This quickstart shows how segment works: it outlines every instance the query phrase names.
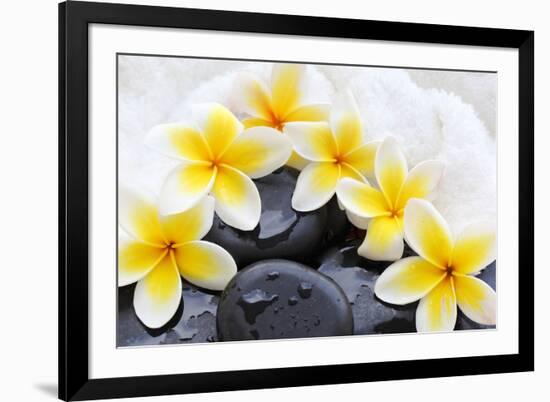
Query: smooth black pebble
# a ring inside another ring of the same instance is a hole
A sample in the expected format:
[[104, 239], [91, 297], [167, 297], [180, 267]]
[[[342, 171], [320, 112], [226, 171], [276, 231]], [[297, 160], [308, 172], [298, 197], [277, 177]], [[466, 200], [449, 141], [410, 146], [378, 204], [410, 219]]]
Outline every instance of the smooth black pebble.
[[219, 297], [197, 288], [184, 282], [182, 286], [183, 300], [173, 318], [161, 328], [155, 329], [148, 328], [142, 324], [135, 313], [133, 306], [133, 300], [135, 284], [129, 285], [118, 289], [117, 347], [187, 343], [211, 342], [216, 339], [216, 322], [215, 317]]
[[[331, 278], [338, 283], [345, 293], [353, 311], [354, 321], [354, 334], [374, 334], [415, 332], [415, 312], [417, 303], [413, 303], [403, 306], [397, 306], [386, 303], [377, 298], [374, 293], [374, 286], [378, 277], [391, 262], [374, 262], [363, 258], [356, 253], [361, 241], [349, 241], [338, 247], [333, 247], [323, 254], [320, 260], [319, 272]], [[405, 256], [411, 255], [413, 250], [405, 249]]]
[[342, 289], [331, 279], [300, 263], [281, 259], [258, 261], [240, 271], [227, 286], [221, 297], [217, 312], [218, 338], [225, 341], [265, 339], [296, 338], [347, 335], [353, 334], [353, 317], [351, 308]]
[[251, 231], [242, 231], [227, 225], [215, 216], [212, 228], [204, 239], [218, 244], [227, 250], [234, 258], [240, 269], [253, 262], [271, 258], [285, 258], [305, 262], [319, 251], [322, 245], [327, 227], [327, 208], [323, 207], [315, 211], [307, 212], [299, 212], [292, 209], [291, 204], [292, 195], [295, 188], [298, 171], [288, 167], [284, 167], [265, 177], [255, 180], [261, 199], [262, 209], [260, 221], [257, 227]]
[[324, 238], [324, 247], [332, 245], [343, 240], [349, 232], [352, 226], [347, 217], [345, 212], [339, 207], [336, 195], [331, 198], [331, 200], [326, 204], [327, 214], [327, 225]]
[[[485, 325], [477, 323], [471, 320], [467, 317], [458, 309], [457, 322], [455, 328], [457, 330], [464, 330], [487, 329], [492, 329], [497, 327], [494, 325]], [[483, 270], [481, 272], [477, 277], [487, 283], [492, 288], [496, 291], [496, 261], [494, 261]]]

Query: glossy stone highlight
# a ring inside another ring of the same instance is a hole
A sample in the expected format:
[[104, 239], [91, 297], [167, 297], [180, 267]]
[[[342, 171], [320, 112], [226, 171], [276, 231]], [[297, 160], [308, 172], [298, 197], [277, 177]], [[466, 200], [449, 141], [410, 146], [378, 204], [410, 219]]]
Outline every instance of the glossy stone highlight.
[[[354, 334], [374, 334], [415, 332], [415, 312], [417, 302], [404, 306], [394, 306], [379, 300], [374, 293], [374, 287], [376, 280], [381, 273], [392, 262], [376, 262], [365, 259], [358, 255], [356, 251], [361, 241], [348, 241], [337, 247], [333, 247], [323, 254], [320, 260], [319, 272], [333, 279], [344, 291], [352, 309], [354, 320]], [[404, 254], [412, 256], [413, 251], [407, 248]]]
[[260, 221], [257, 227], [251, 231], [242, 231], [226, 225], [216, 215], [212, 228], [204, 239], [218, 244], [227, 250], [233, 257], [240, 268], [256, 261], [272, 258], [286, 258], [303, 262], [307, 262], [309, 258], [320, 250], [327, 226], [327, 211], [325, 207], [315, 211], [304, 213], [293, 210], [291, 206], [291, 199], [296, 183], [298, 172], [292, 168], [284, 167], [263, 178], [255, 180], [261, 198], [262, 206]]
[[[219, 339], [225, 341], [262, 339], [295, 338], [343, 335], [353, 334], [353, 318], [351, 308], [342, 289], [331, 279], [309, 267], [289, 260], [274, 259], [257, 262], [245, 268], [234, 277], [222, 294], [218, 308], [217, 317]], [[274, 271], [279, 274], [274, 276]]]

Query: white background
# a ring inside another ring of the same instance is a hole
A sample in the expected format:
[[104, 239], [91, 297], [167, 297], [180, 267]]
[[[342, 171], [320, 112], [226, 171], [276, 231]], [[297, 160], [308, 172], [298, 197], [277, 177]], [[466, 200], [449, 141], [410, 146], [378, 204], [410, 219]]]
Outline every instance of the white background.
[[[2, 385], [0, 392], [3, 400], [41, 401], [54, 399], [57, 368], [57, 227], [57, 7], [54, 1], [37, 0], [2, 5], [4, 18], [0, 28], [2, 47], [0, 95], [2, 99], [2, 131], [0, 137], [1, 206], [0, 211], [2, 284], [0, 294], [2, 325], [0, 336]], [[290, 0], [263, 2], [232, 0], [230, 5], [225, 1], [201, 1], [161, 2], [167, 4], [226, 9], [393, 20], [530, 29], [536, 29], [536, 66], [537, 156], [538, 206], [546, 206], [550, 200], [543, 173], [549, 170], [549, 158], [544, 154], [549, 147], [550, 127], [547, 110], [550, 104], [548, 75], [550, 60], [547, 49], [550, 45], [550, 29], [546, 21], [542, 2], [526, 1], [508, 7], [496, 1], [474, 2], [390, 1], [373, 4], [348, 0], [324, 3]], [[165, 397], [157, 400], [211, 401], [221, 399], [225, 401], [277, 401], [282, 399], [315, 398], [326, 401], [337, 398], [394, 399], [403, 398], [426, 401], [474, 399], [506, 400], [527, 397], [531, 400], [545, 400], [544, 380], [550, 376], [549, 346], [545, 339], [549, 331], [547, 289], [550, 277], [544, 258], [545, 240], [544, 223], [550, 222], [547, 208], [538, 208], [537, 227], [537, 289], [537, 348], [536, 373], [485, 376], [316, 387], [292, 389]]]

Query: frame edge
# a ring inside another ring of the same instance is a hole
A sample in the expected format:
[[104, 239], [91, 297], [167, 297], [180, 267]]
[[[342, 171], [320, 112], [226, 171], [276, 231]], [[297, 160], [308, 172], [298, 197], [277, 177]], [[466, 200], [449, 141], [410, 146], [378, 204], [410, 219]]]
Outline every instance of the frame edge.
[[66, 284], [64, 280], [66, 272], [65, 244], [66, 222], [65, 215], [66, 195], [65, 188], [66, 184], [65, 175], [65, 164], [66, 160], [65, 149], [65, 137], [66, 133], [65, 126], [66, 116], [65, 112], [66, 68], [66, 23], [66, 2], [58, 3], [58, 203], [58, 241], [59, 245], [58, 258], [58, 374], [58, 399], [67, 400], [66, 363], [67, 354], [65, 348], [67, 336], [65, 324]]
[[[456, 370], [439, 372], [429, 367], [431, 360], [414, 361], [423, 367], [422, 373], [394, 373], [386, 362], [343, 366], [336, 373], [333, 366], [224, 372], [225, 379], [212, 383], [213, 378], [221, 373], [201, 373], [159, 376], [94, 379], [88, 378], [88, 279], [80, 269], [88, 266], [88, 210], [87, 105], [88, 87], [81, 88], [88, 78], [88, 23], [95, 22], [104, 23], [138, 25], [143, 14], [157, 10], [150, 23], [142, 26], [158, 26], [163, 17], [169, 20], [168, 26], [188, 25], [197, 29], [214, 29], [207, 27], [220, 23], [220, 30], [236, 31], [239, 19], [250, 16], [251, 20], [242, 31], [261, 32], [262, 18], [272, 18], [277, 21], [288, 18], [292, 22], [288, 28], [273, 28], [273, 20], [263, 32], [298, 35], [310, 29], [310, 36], [350, 37], [375, 39], [388, 34], [386, 27], [377, 34], [375, 28], [385, 25], [387, 21], [367, 21], [320, 17], [289, 16], [280, 14], [267, 14], [98, 3], [74, 1], [59, 3], [59, 117], [59, 302], [58, 306], [59, 346], [58, 356], [59, 398], [65, 400], [75, 400], [217, 391], [314, 385], [497, 373], [534, 370], [534, 258], [533, 254], [534, 206], [534, 32], [488, 28], [460, 28], [464, 34], [458, 43], [466, 43], [476, 35], [473, 45], [495, 41], [494, 46], [518, 48], [520, 76], [519, 91], [519, 150], [520, 162], [519, 203], [521, 266], [526, 266], [519, 281], [520, 297], [520, 321], [519, 354], [468, 358], [478, 362], [476, 366], [459, 365]], [[407, 41], [419, 41], [434, 30], [434, 24], [393, 23], [399, 26], [394, 38], [413, 28], [421, 30]], [[317, 24], [333, 21], [337, 24], [328, 35], [321, 35]], [[177, 22], [171, 10], [191, 13], [183, 21]], [[452, 36], [444, 26], [443, 37], [426, 42], [448, 42]], [[361, 31], [361, 22], [374, 23], [374, 28], [365, 32]], [[79, 203], [69, 194], [79, 194], [79, 200], [85, 199], [86, 203]], [[250, 377], [246, 384], [237, 381], [244, 375]], [[404, 367], [414, 367], [413, 362], [401, 362]], [[215, 17], [213, 21], [205, 23], [211, 13]], [[484, 32], [490, 34], [488, 38], [478, 38]], [[129, 14], [139, 8], [138, 16]], [[334, 378], [326, 382], [327, 373]], [[344, 28], [346, 22], [351, 22], [352, 26]], [[192, 386], [184, 382], [196, 380]], [[366, 372], [372, 378], [364, 379]], [[504, 32], [504, 37], [496, 38]]]

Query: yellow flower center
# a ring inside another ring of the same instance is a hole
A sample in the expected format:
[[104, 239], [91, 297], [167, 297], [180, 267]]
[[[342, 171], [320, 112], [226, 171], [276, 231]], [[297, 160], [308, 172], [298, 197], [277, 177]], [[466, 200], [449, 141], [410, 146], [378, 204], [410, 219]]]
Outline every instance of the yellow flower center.
[[404, 209], [399, 209], [397, 210], [393, 208], [391, 208], [389, 209], [390, 217], [393, 218], [400, 218], [402, 217], [404, 213]]
[[273, 110], [270, 110], [269, 113], [270, 114], [269, 119], [271, 127], [277, 130], [282, 132], [282, 131], [284, 127], [285, 123], [284, 119], [279, 117]]
[[284, 128], [285, 122], [280, 120], [276, 117], [273, 117], [271, 123], [273, 128], [277, 130], [282, 132]]
[[173, 241], [166, 241], [166, 244], [165, 249], [170, 250], [172, 250], [176, 248], [176, 243]]

